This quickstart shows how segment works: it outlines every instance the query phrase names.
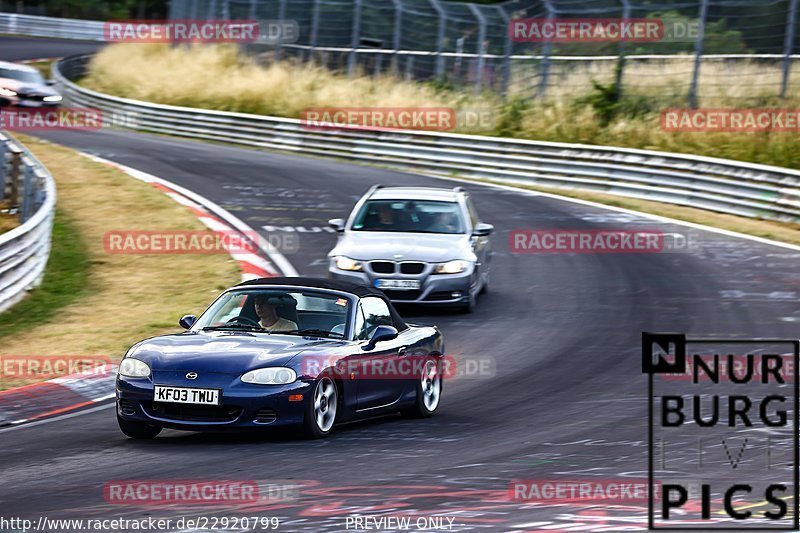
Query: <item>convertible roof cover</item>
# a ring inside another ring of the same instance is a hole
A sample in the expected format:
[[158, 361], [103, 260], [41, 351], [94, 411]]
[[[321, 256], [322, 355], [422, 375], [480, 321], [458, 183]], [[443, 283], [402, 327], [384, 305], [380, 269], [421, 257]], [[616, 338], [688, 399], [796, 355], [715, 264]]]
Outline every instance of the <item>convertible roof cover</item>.
[[240, 287], [259, 285], [293, 286], [300, 287], [334, 290], [349, 293], [359, 297], [374, 296], [381, 298], [386, 302], [390, 310], [395, 327], [400, 331], [404, 330], [408, 327], [385, 294], [378, 289], [366, 285], [324, 278], [300, 277], [270, 277], [250, 280], [241, 283], [235, 286]]

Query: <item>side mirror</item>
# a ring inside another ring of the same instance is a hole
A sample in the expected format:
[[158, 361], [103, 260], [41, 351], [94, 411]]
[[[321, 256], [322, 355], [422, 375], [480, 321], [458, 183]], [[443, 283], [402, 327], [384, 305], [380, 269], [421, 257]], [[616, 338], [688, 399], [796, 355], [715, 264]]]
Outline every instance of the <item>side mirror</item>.
[[364, 351], [369, 351], [375, 348], [376, 344], [379, 342], [391, 340], [395, 339], [398, 335], [398, 330], [392, 326], [380, 325], [374, 330], [368, 342], [364, 347]]
[[179, 325], [185, 329], [190, 329], [196, 321], [197, 317], [194, 315], [184, 315], [179, 321]]
[[345, 220], [343, 219], [338, 218], [336, 219], [330, 219], [328, 222], [329, 226], [336, 230], [338, 232], [344, 232], [345, 228]]
[[474, 236], [488, 236], [493, 232], [494, 228], [493, 224], [481, 223], [477, 223], [472, 232]]

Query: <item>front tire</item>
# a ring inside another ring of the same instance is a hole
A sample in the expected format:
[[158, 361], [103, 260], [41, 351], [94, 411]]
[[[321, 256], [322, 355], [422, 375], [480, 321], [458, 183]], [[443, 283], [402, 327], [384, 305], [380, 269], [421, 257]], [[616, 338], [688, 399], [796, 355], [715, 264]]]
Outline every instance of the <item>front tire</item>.
[[153, 439], [162, 431], [162, 427], [155, 426], [140, 422], [125, 420], [118, 415], [117, 420], [121, 431], [130, 438], [135, 439]]
[[442, 389], [442, 381], [441, 368], [437, 359], [430, 358], [425, 361], [421, 374], [417, 380], [416, 385], [416, 397], [414, 405], [401, 413], [404, 417], [411, 418], [428, 418], [432, 416], [438, 407], [440, 401]]
[[304, 419], [304, 429], [307, 437], [315, 439], [326, 438], [332, 431], [336, 418], [338, 407], [338, 393], [336, 385], [330, 377], [322, 377], [316, 384], [313, 392], [306, 404], [306, 411]]

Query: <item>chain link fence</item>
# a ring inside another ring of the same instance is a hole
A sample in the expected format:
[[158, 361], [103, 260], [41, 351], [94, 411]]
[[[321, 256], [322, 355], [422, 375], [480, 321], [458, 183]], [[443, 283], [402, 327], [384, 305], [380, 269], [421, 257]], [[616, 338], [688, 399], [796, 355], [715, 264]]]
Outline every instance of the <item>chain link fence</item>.
[[[293, 20], [299, 29], [297, 38], [279, 45], [249, 45], [244, 48], [264, 62], [289, 59], [318, 64], [352, 76], [358, 74], [390, 74], [405, 79], [436, 81], [445, 85], [495, 91], [506, 96], [547, 99], [572, 98], [589, 93], [597, 84], [618, 88], [627, 94], [655, 97], [678, 104], [734, 104], [739, 101], [770, 103], [772, 99], [798, 96], [796, 71], [798, 47], [796, 36], [798, 0], [697, 0], [656, 3], [639, 0], [512, 0], [492, 5], [429, 0], [172, 0], [170, 7], [170, 19], [216, 19]], [[514, 20], [530, 18], [544, 21], [600, 19], [654, 19], [662, 21], [667, 31], [683, 29], [655, 42], [521, 42], [513, 37], [508, 27]]]

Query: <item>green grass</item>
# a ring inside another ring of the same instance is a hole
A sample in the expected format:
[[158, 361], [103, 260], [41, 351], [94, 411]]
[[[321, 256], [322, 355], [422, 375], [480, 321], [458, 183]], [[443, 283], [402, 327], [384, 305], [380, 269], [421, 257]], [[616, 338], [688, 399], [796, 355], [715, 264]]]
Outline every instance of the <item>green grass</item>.
[[21, 331], [34, 324], [41, 325], [58, 319], [59, 310], [78, 300], [90, 291], [88, 283], [90, 263], [86, 244], [73, 222], [61, 211], [57, 209], [54, 221], [51, 252], [42, 283], [39, 287], [30, 292], [25, 298], [10, 309], [0, 315], [0, 339]]

